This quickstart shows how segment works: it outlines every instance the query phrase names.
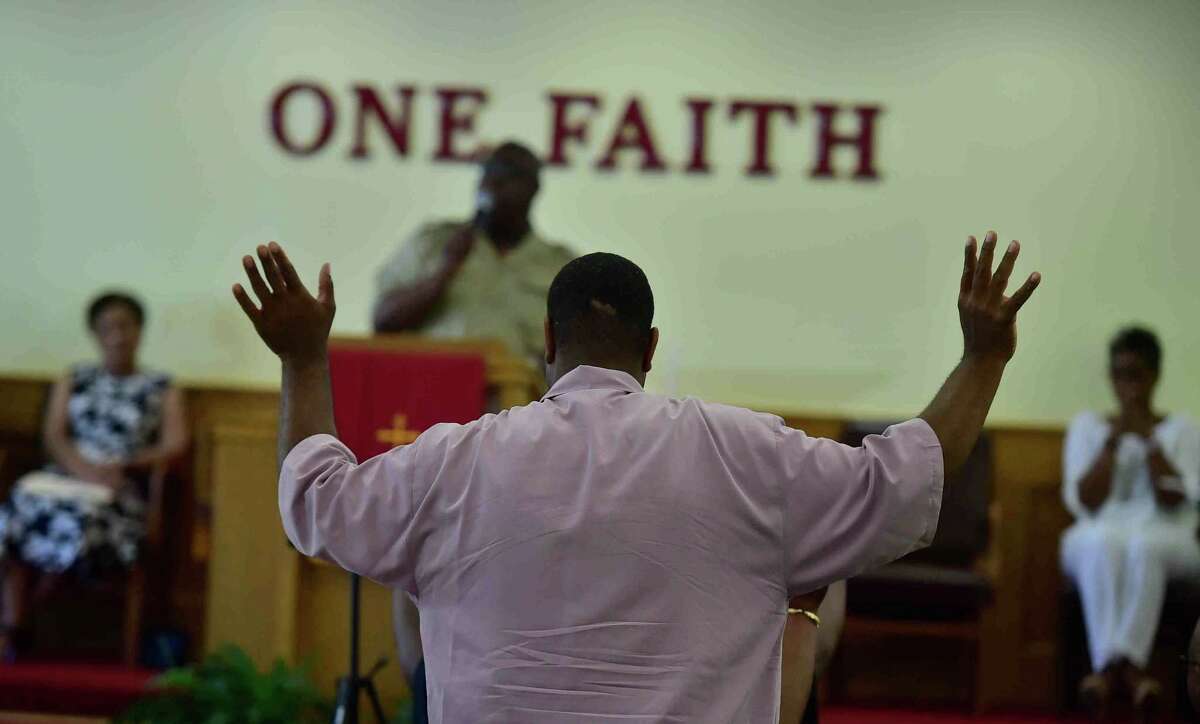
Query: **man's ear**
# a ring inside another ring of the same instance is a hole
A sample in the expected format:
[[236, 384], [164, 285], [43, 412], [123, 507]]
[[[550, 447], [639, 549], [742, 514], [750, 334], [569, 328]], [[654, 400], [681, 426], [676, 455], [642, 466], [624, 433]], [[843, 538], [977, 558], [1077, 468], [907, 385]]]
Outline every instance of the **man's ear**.
[[649, 372], [652, 368], [652, 362], [660, 337], [660, 333], [658, 328], [652, 328], [649, 343], [646, 348], [642, 364], [643, 372]]
[[546, 365], [554, 364], [556, 357], [556, 342], [552, 325], [548, 317], [544, 321], [545, 358]]

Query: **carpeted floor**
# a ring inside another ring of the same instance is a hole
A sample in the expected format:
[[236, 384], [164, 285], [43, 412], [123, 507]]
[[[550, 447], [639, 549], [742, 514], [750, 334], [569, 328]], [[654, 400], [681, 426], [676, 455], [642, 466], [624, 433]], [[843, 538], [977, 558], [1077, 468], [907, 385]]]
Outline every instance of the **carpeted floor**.
[[124, 710], [141, 695], [154, 672], [146, 670], [106, 664], [23, 662], [0, 665], [0, 711], [34, 711], [67, 715], [111, 716]]

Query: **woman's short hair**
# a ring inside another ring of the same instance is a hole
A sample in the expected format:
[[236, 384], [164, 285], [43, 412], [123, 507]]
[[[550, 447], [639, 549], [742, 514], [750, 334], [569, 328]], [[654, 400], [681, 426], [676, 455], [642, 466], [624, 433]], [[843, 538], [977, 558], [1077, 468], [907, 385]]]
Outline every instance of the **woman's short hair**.
[[115, 306], [124, 306], [131, 312], [139, 326], [143, 326], [145, 319], [145, 311], [141, 302], [131, 294], [119, 291], [107, 291], [99, 295], [89, 304], [86, 317], [88, 328], [94, 330], [98, 319], [108, 308]]
[[1161, 346], [1157, 337], [1154, 332], [1144, 327], [1136, 326], [1131, 326], [1120, 330], [1112, 340], [1109, 347], [1110, 355], [1125, 352], [1136, 354], [1156, 373], [1160, 372], [1162, 356]]

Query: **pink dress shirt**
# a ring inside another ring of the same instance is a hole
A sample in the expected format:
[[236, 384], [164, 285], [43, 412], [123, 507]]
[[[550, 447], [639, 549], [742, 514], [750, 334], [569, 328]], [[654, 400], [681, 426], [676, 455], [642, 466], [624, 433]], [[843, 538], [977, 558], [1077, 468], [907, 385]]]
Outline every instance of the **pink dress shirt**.
[[280, 478], [279, 503], [286, 534], [299, 550], [412, 594], [420, 609], [431, 721], [450, 724], [648, 722], [777, 724], [781, 643], [788, 598], [896, 559], [931, 541], [937, 525], [943, 481], [941, 448], [932, 429], [921, 419], [904, 422], [854, 448], [788, 428], [778, 417], [728, 406], [650, 395], [626, 372], [581, 366], [560, 379], [543, 400], [461, 425], [436, 425], [411, 444], [360, 463], [334, 436], [316, 435], [301, 442], [286, 456]]

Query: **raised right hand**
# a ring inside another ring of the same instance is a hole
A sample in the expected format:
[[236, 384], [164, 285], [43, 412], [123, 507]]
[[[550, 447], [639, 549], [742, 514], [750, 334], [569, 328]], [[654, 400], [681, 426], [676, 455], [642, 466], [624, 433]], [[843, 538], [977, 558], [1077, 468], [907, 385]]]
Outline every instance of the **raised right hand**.
[[260, 306], [256, 306], [241, 284], [232, 285], [233, 295], [265, 344], [284, 361], [302, 362], [323, 359], [336, 308], [330, 267], [327, 262], [321, 269], [318, 279], [318, 293], [315, 297], [308, 291], [281, 246], [274, 241], [267, 245], [259, 245], [256, 250], [266, 278], [260, 275], [253, 257], [248, 255], [243, 258], [243, 266]]
[[1007, 285], [1020, 250], [1020, 243], [1014, 240], [1010, 243], [999, 265], [993, 273], [992, 264], [997, 238], [995, 232], [990, 231], [986, 234], [978, 260], [976, 256], [976, 240], [973, 236], [968, 238], [958, 304], [960, 320], [964, 338], [964, 357], [988, 361], [1007, 362], [1013, 356], [1016, 346], [1015, 316], [1041, 282], [1041, 275], [1036, 272], [1032, 273], [1023, 285], [1010, 297], [1005, 296]]

